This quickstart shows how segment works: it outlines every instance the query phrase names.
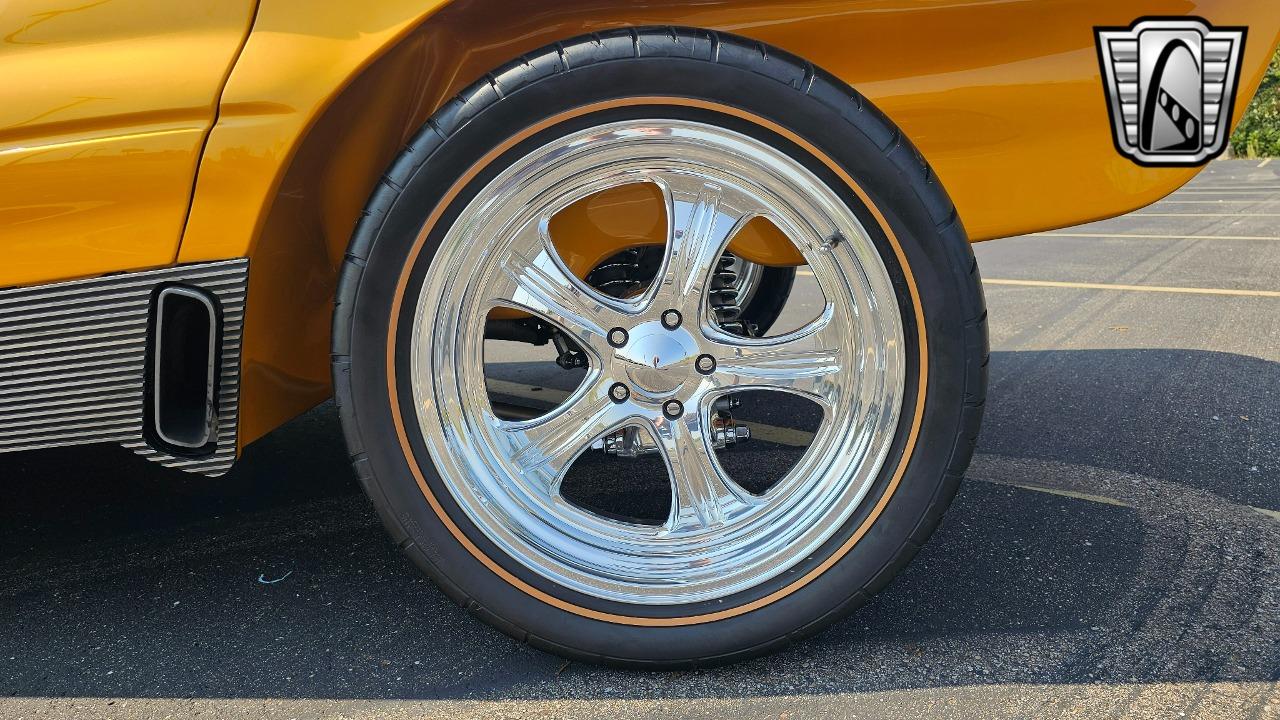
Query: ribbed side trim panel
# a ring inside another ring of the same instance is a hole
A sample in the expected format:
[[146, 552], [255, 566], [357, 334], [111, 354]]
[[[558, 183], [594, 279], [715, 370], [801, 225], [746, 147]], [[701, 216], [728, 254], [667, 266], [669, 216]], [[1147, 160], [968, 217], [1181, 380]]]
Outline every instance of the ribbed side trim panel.
[[[102, 442], [117, 442], [154, 461], [191, 472], [213, 475], [225, 473], [235, 460], [238, 419], [240, 352], [247, 284], [248, 260], [241, 259], [22, 288], [0, 289], [0, 453]], [[202, 288], [218, 296], [223, 312], [223, 339], [216, 452], [200, 458], [176, 457], [152, 448], [143, 438], [143, 385], [151, 293], [159, 283], [178, 282]]]

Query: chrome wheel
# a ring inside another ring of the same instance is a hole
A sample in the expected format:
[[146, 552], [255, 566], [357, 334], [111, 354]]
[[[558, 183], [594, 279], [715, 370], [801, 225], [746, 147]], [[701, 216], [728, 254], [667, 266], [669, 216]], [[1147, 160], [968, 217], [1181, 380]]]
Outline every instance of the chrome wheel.
[[[721, 598], [766, 582], [811, 554], [850, 518], [876, 477], [893, 441], [902, 404], [905, 367], [902, 323], [893, 286], [879, 252], [854, 214], [835, 192], [796, 160], [765, 143], [724, 128], [687, 121], [643, 120], [597, 126], [565, 136], [520, 158], [480, 191], [451, 226], [425, 278], [415, 311], [410, 361], [418, 427], [445, 485], [468, 519], [511, 559], [542, 577], [575, 591], [625, 603], [665, 605]], [[667, 199], [667, 252], [656, 281], [638, 298], [620, 299], [597, 292], [565, 270], [547, 230], [554, 213], [593, 193], [636, 181], [655, 183]], [[801, 251], [827, 299], [819, 318], [794, 331], [770, 338], [744, 338], [717, 326], [707, 298], [711, 274], [737, 229], [758, 215], [772, 221]], [[557, 325], [588, 355], [586, 378], [561, 406], [546, 416], [527, 421], [502, 420], [489, 404], [482, 369], [485, 318], [495, 306], [524, 310]], [[770, 390], [801, 395], [822, 407], [823, 419], [810, 447], [790, 472], [761, 495], [752, 494], [727, 477], [713, 450], [712, 407], [717, 398], [740, 390]], [[671, 512], [658, 527], [625, 522], [591, 512], [563, 498], [559, 485], [570, 465], [592, 443], [625, 427], [639, 427], [660, 450], [670, 475]]]

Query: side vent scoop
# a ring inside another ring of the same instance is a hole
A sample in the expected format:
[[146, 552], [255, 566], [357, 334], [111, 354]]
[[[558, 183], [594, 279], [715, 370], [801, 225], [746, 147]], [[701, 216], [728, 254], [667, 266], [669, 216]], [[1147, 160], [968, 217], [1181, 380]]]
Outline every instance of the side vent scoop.
[[211, 454], [217, 449], [218, 427], [218, 380], [221, 374], [222, 314], [218, 298], [205, 290], [186, 285], [170, 284], [162, 286], [155, 291], [152, 308], [148, 371], [147, 376], [149, 401], [144, 409], [146, 422], [145, 432], [152, 442], [178, 455], [197, 456]]
[[226, 473], [237, 455], [241, 343], [248, 283], [248, 260], [238, 258], [15, 288], [0, 288], [0, 453], [116, 442], [155, 463], [212, 477]]

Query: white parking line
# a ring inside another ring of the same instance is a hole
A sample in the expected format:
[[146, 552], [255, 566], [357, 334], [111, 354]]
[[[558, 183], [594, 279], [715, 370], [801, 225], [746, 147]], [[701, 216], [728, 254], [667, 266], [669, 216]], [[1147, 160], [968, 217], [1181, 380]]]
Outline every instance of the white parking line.
[[486, 378], [486, 386], [489, 391], [511, 396], [535, 400], [545, 401], [558, 404], [568, 397], [570, 392], [555, 388], [543, 388], [535, 391], [531, 385], [490, 378]]
[[1205, 199], [1203, 200], [1162, 200], [1152, 204], [1214, 204], [1218, 203], [1251, 204], [1272, 204], [1280, 202], [1280, 200], [1242, 200], [1220, 199]]
[[1265, 167], [1267, 165], [1272, 161], [1272, 158], [1266, 158], [1261, 161], [1257, 166], [1259, 168]]
[[1221, 189], [1214, 189], [1184, 188], [1176, 192], [1178, 195], [1193, 194], [1229, 194], [1233, 195], [1244, 194], [1274, 194], [1277, 188], [1262, 188], [1252, 187], [1247, 189], [1240, 188], [1238, 189], [1225, 188]]
[[1280, 185], [1236, 184], [1225, 183], [1219, 184], [1208, 182], [1183, 186], [1178, 192], [1211, 191], [1229, 191], [1227, 190], [1250, 192], [1273, 191], [1280, 190]]
[[[490, 378], [486, 378], [487, 390], [507, 396], [557, 405], [569, 397], [569, 392], [554, 388], [543, 388], [535, 391], [531, 385]], [[750, 422], [752, 438], [763, 441], [798, 447], [808, 447], [811, 443], [814, 435], [810, 432], [760, 423]]]
[[1009, 483], [1010, 486], [1026, 490], [1054, 495], [1096, 503], [1129, 508], [1133, 506], [1110, 497], [1099, 495], [1039, 486]]
[[1276, 236], [1241, 235], [1187, 235], [1153, 234], [1101, 233], [1075, 232], [1046, 232], [1033, 234], [1037, 237], [1090, 238], [1149, 239], [1194, 240], [1263, 240], [1280, 241], [1280, 237]]
[[[1130, 504], [1107, 496], [1048, 487], [1007, 482], [969, 475], [964, 478], [968, 481], [974, 480], [991, 484], [1008, 486], [1035, 492], [1048, 494], [1100, 504], [1129, 508], [1134, 508]], [[1242, 507], [1248, 508], [1274, 520], [1280, 520], [1280, 511], [1246, 505]]]
[[1129, 214], [1130, 216], [1151, 217], [1231, 217], [1235, 218], [1258, 217], [1280, 217], [1280, 213], [1171, 213], [1149, 212], [1137, 212]]
[[[558, 404], [569, 396], [569, 392], [553, 388], [542, 388], [536, 391], [530, 385], [495, 379], [485, 379], [489, 391], [513, 397]], [[747, 421], [753, 439], [778, 444], [804, 448], [812, 443], [814, 434], [806, 431]], [[1007, 485], [1021, 489], [1095, 503], [1123, 507], [1133, 507], [1126, 503], [1106, 496], [1041, 486], [1007, 483], [970, 476], [966, 479]], [[1029, 284], [1059, 286], [1073, 286], [1095, 287], [1091, 284], [999, 280], [988, 279], [983, 282], [998, 284]], [[1251, 506], [1247, 507], [1280, 522], [1280, 511]], [[1107, 289], [1123, 289], [1160, 290], [1156, 288], [1141, 286], [1101, 286]], [[1182, 291], [1197, 291], [1197, 289], [1168, 289]], [[1236, 291], [1209, 291], [1229, 293]], [[1280, 296], [1279, 291], [1271, 295]]]
[[[744, 424], [750, 427], [752, 439], [797, 447], [808, 447], [815, 436], [810, 432], [749, 421]], [[495, 379], [486, 379], [489, 391], [513, 397], [558, 403], [569, 396], [568, 392], [552, 388], [545, 388], [535, 391], [532, 386]], [[1025, 490], [1095, 503], [1128, 508], [1132, 506], [1119, 500], [1101, 495], [1041, 486], [1002, 482], [979, 477], [970, 476], [966, 479], [1010, 486]], [[1280, 511], [1251, 506], [1246, 507], [1280, 522]], [[996, 280], [996, 284], [1012, 282]]]
[[1007, 279], [999, 278], [983, 278], [984, 284], [997, 285], [1102, 290], [1192, 294], [1280, 298], [1280, 291], [1181, 287], [1073, 282]]

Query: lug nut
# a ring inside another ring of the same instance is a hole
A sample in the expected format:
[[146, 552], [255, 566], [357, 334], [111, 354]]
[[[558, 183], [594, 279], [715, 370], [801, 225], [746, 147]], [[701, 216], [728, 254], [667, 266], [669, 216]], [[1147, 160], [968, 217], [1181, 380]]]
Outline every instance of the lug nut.
[[628, 342], [629, 336], [627, 331], [620, 327], [616, 327], [608, 331], [607, 340], [610, 345], [616, 348], [621, 348]]
[[711, 355], [703, 354], [698, 357], [695, 363], [695, 366], [699, 373], [706, 375], [710, 374], [716, 369], [716, 361]]
[[619, 382], [612, 385], [609, 390], [609, 395], [612, 400], [617, 403], [625, 402], [629, 397], [630, 393], [629, 388], [624, 384]]
[[662, 324], [666, 329], [673, 330], [679, 327], [682, 321], [682, 316], [680, 312], [674, 309], [670, 309], [663, 312], [661, 316], [661, 320]]
[[682, 403], [677, 400], [670, 400], [663, 404], [663, 412], [666, 417], [673, 420], [677, 419], [683, 414], [684, 410]]

